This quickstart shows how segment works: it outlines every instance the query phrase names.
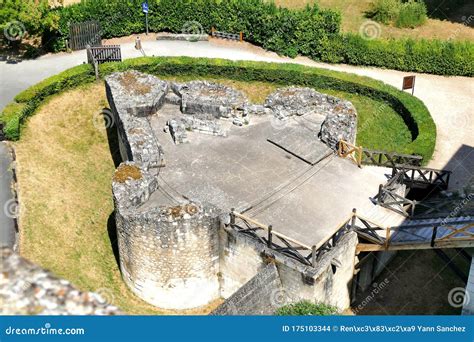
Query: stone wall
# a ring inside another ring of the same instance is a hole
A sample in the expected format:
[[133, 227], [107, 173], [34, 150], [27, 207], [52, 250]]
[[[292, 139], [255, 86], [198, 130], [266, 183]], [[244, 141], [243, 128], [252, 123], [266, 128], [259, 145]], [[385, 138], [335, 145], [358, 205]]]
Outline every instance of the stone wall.
[[262, 269], [250, 280], [246, 283], [211, 314], [216, 315], [272, 315], [278, 308], [278, 304], [274, 299], [274, 294], [283, 291], [281, 283], [276, 266], [272, 262]]
[[[288, 87], [279, 89], [267, 97], [264, 107], [272, 112], [275, 117], [281, 120], [284, 120], [291, 116], [300, 116], [314, 114], [318, 114], [326, 117], [321, 127], [320, 135], [320, 139], [330, 147], [336, 149], [339, 141], [344, 140], [351, 143], [355, 143], [357, 128], [357, 113], [355, 108], [352, 103], [332, 96], [320, 93], [310, 88], [306, 88]], [[254, 106], [248, 109], [252, 113], [265, 113], [264, 109]]]
[[73, 285], [67, 281], [58, 277], [25, 259], [7, 248], [0, 248], [0, 315], [123, 315], [121, 311], [110, 303], [113, 299], [111, 294], [99, 288], [98, 293], [80, 291]]
[[168, 89], [168, 84], [153, 76], [132, 71], [125, 73], [115, 73], [109, 76], [105, 80], [107, 98], [113, 114], [113, 122], [116, 126], [118, 132], [120, 153], [123, 161], [134, 161], [138, 163], [146, 169], [159, 167], [163, 164], [161, 147], [155, 138], [147, 116], [154, 114], [163, 105]]
[[[314, 269], [268, 248], [263, 244], [222, 224], [224, 216], [215, 208], [205, 203], [201, 204], [186, 200], [176, 204], [145, 205], [152, 194], [160, 189], [158, 174], [163, 164], [163, 151], [151, 127], [148, 116], [154, 114], [165, 102], [180, 106], [183, 114], [199, 121], [199, 128], [204, 121], [215, 124], [219, 118], [245, 118], [254, 110], [260, 115], [269, 114], [284, 119], [288, 116], [323, 112], [336, 115], [340, 118], [352, 109], [339, 100], [307, 88], [293, 88], [281, 90], [271, 95], [265, 106], [251, 106], [240, 93], [230, 88], [207, 82], [191, 82], [185, 85], [165, 82], [154, 77], [135, 72], [113, 74], [105, 79], [107, 95], [119, 136], [121, 154], [124, 161], [115, 172], [112, 184], [121, 268], [124, 281], [142, 299], [161, 308], [186, 309], [201, 306], [219, 298], [230, 298], [220, 312], [247, 313], [268, 313], [278, 306], [303, 299], [331, 304], [343, 309], [349, 306], [350, 282], [353, 274], [356, 239], [354, 233], [343, 237], [336, 248], [324, 255]], [[174, 127], [180, 122], [175, 125], [168, 125], [170, 133], [179, 133]], [[248, 301], [253, 297], [262, 299], [249, 306]], [[354, 110], [352, 117], [355, 126], [356, 118]], [[192, 120], [191, 126], [198, 124]], [[270, 286], [263, 286], [266, 281]]]
[[173, 309], [183, 309], [201, 306], [219, 298], [219, 283], [218, 279], [219, 259], [218, 212], [210, 206], [184, 202], [177, 205], [163, 205], [147, 210], [139, 209], [159, 187], [157, 175], [163, 164], [163, 152], [160, 145], [156, 140], [147, 116], [153, 114], [162, 106], [169, 91], [168, 84], [154, 77], [134, 72], [114, 74], [106, 78], [106, 87], [107, 95], [119, 136], [121, 154], [124, 161], [116, 171], [112, 184], [120, 259], [120, 263], [123, 279], [127, 284], [140, 298], [159, 307]]
[[[245, 297], [246, 293], [252, 296], [257, 292], [263, 297], [272, 299], [273, 308], [302, 300], [309, 300], [313, 302], [323, 302], [337, 307], [343, 310], [350, 306], [351, 283], [354, 271], [355, 253], [357, 242], [357, 237], [355, 233], [350, 233], [341, 238], [336, 247], [331, 250], [322, 257], [315, 268], [304, 265], [297, 261], [270, 249], [260, 242], [226, 227], [221, 227], [221, 259], [220, 263], [221, 297], [228, 298], [233, 314], [247, 314], [249, 308], [237, 308], [236, 299], [232, 294], [237, 290], [237, 298]], [[255, 289], [255, 281], [252, 286], [240, 287], [256, 277], [270, 262], [275, 264], [281, 284], [281, 289], [269, 286], [266, 293], [262, 294], [260, 289]], [[255, 315], [265, 308], [254, 307]], [[217, 309], [216, 313], [230, 311], [228, 306], [225, 310]], [[222, 305], [226, 306], [227, 300]]]

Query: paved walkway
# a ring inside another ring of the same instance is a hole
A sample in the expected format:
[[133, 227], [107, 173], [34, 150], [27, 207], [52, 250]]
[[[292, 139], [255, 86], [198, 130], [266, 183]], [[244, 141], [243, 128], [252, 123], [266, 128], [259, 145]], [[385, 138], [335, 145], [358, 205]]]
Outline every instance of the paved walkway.
[[11, 159], [11, 155], [5, 143], [0, 142], [0, 247], [13, 247], [15, 242], [15, 229], [14, 222], [12, 218], [12, 214], [15, 214], [16, 208], [16, 203], [12, 201], [13, 195], [11, 190], [12, 178], [12, 173], [10, 168], [12, 160]]
[[[472, 100], [474, 96], [474, 79], [463, 77], [447, 77], [423, 74], [410, 73], [389, 70], [342, 65], [332, 65], [314, 62], [306, 58], [291, 59], [278, 56], [246, 43], [230, 42], [204, 42], [158, 41], [150, 39], [142, 42], [145, 53], [149, 56], [183, 56], [217, 58], [236, 60], [247, 60], [286, 63], [295, 63], [341, 71], [349, 72], [377, 79], [399, 88], [405, 75], [412, 74], [417, 75], [415, 95], [423, 101], [430, 111], [437, 125], [438, 137], [435, 155], [429, 166], [440, 168], [446, 168], [457, 171], [452, 183], [454, 187], [459, 186], [469, 178], [473, 176], [474, 166], [474, 136], [473, 132], [474, 122], [474, 115], [472, 109]], [[43, 56], [35, 60], [22, 61], [16, 64], [0, 63], [0, 108], [4, 107], [19, 92], [47, 77], [69, 68], [86, 62], [86, 51], [77, 51], [69, 54], [65, 53]], [[140, 52], [134, 49], [134, 43], [121, 39], [114, 41], [122, 44], [122, 54], [125, 59], [143, 56]], [[5, 204], [0, 198], [0, 209]], [[1, 224], [0, 229], [6, 229]]]

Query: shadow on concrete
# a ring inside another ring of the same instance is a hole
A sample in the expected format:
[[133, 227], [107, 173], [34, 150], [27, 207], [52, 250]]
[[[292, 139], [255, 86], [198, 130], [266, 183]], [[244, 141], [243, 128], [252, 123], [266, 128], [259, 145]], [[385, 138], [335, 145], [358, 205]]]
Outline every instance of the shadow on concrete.
[[463, 144], [449, 160], [443, 168], [443, 169], [452, 171], [453, 173], [450, 180], [450, 189], [458, 189], [463, 187], [467, 185], [470, 181], [474, 175], [474, 147]]

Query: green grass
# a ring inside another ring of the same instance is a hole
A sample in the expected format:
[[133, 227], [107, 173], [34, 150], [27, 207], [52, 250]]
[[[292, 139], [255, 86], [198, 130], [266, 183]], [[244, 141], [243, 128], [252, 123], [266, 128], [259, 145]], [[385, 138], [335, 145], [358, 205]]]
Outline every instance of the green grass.
[[351, 101], [354, 105], [358, 113], [357, 145], [370, 149], [390, 151], [402, 151], [404, 146], [408, 146], [411, 142], [411, 133], [404, 121], [400, 116], [388, 103], [370, 98], [345, 92], [337, 91], [326, 89], [320, 89], [321, 92], [336, 96]]
[[[405, 28], [400, 28], [390, 25], [385, 25], [381, 24], [380, 38], [395, 38], [434, 39], [446, 40], [450, 39], [455, 40], [463, 40], [474, 41], [474, 29], [466, 25], [450, 21], [445, 15], [446, 11], [440, 4], [446, 5], [447, 1], [437, 0], [438, 4], [433, 7], [440, 10], [436, 12], [428, 5], [428, 15], [432, 14], [434, 18], [429, 18], [425, 24], [415, 29]], [[342, 15], [342, 31], [347, 32], [358, 33], [361, 27], [368, 19], [365, 14], [370, 10], [373, 0], [276, 0], [275, 2], [279, 5], [290, 8], [302, 8], [308, 4], [312, 4], [316, 2], [323, 8], [335, 9], [340, 11]], [[440, 11], [443, 15], [443, 20], [435, 18]], [[470, 13], [468, 8], [466, 8], [461, 14]]]

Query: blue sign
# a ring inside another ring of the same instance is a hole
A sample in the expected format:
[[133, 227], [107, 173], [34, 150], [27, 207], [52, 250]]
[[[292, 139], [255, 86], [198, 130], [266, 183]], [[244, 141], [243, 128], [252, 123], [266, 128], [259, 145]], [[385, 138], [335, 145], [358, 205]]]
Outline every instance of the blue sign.
[[148, 2], [144, 2], [140, 5], [142, 5], [142, 9], [143, 13], [148, 13], [149, 9]]

